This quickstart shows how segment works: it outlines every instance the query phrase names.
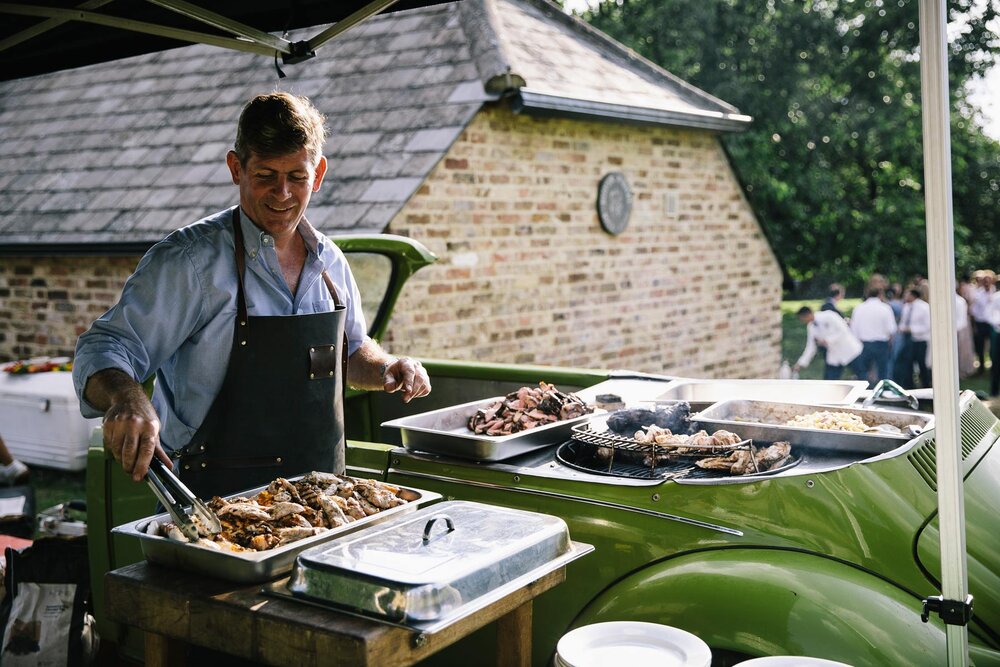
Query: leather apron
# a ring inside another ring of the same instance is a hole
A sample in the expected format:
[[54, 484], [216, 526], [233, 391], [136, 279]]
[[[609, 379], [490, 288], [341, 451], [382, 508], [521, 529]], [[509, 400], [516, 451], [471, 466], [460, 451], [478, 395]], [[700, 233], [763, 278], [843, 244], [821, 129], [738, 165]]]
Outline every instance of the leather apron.
[[216, 495], [226, 495], [267, 484], [278, 477], [289, 477], [315, 470], [342, 473], [345, 467], [345, 448], [343, 402], [346, 377], [346, 309], [326, 271], [322, 275], [336, 307], [332, 312], [285, 316], [248, 316], [244, 287], [245, 249], [238, 207], [233, 217], [236, 262], [238, 270], [237, 307], [233, 344], [224, 382], [209, 411], [190, 443], [175, 453], [181, 463], [174, 468], [186, 485], [198, 496], [206, 499]]

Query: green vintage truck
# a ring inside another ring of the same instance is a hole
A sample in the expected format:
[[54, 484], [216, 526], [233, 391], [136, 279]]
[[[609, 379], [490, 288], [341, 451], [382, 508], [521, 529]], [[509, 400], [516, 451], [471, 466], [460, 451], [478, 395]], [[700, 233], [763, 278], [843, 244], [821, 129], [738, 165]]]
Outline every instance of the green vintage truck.
[[[639, 401], [649, 398], [684, 398], [700, 409], [724, 399], [769, 399], [793, 396], [801, 403], [851, 402], [862, 390], [850, 383], [755, 381], [693, 381], [625, 372], [424, 360], [435, 389], [430, 397], [406, 405], [390, 394], [353, 392], [348, 399], [348, 473], [438, 492], [448, 499], [471, 500], [552, 514], [564, 518], [574, 540], [595, 545], [595, 552], [569, 565], [567, 582], [535, 600], [534, 665], [551, 664], [557, 640], [570, 628], [599, 621], [644, 620], [675, 626], [694, 633], [710, 645], [715, 665], [730, 665], [751, 657], [786, 654], [818, 656], [858, 666], [945, 665], [945, 627], [936, 616], [921, 622], [922, 598], [941, 593], [933, 427], [867, 449], [843, 446], [837, 435], [798, 449], [794, 463], [773, 474], [744, 477], [686, 474], [652, 479], [641, 473], [589, 468], [565, 437], [502, 460], [476, 460], [401, 447], [401, 430], [381, 427], [384, 422], [500, 395], [543, 380], [586, 396], [610, 389]], [[996, 508], [1000, 497], [1000, 422], [969, 392], [961, 396], [961, 425], [970, 592], [975, 596], [975, 615], [968, 627], [971, 657], [977, 667], [1000, 665], [1000, 537]], [[103, 573], [143, 558], [136, 540], [109, 532], [112, 527], [152, 514], [155, 501], [146, 486], [130, 482], [101, 448], [97, 438], [89, 454], [87, 477], [90, 556], [99, 632], [126, 652], [140, 650], [141, 640], [103, 618]], [[419, 242], [384, 236], [336, 238], [360, 276], [373, 337], [384, 334], [392, 307], [407, 277], [435, 259]], [[433, 664], [471, 664], [469, 656], [492, 652], [489, 628], [435, 656]], [[926, 423], [927, 412], [911, 412]]]

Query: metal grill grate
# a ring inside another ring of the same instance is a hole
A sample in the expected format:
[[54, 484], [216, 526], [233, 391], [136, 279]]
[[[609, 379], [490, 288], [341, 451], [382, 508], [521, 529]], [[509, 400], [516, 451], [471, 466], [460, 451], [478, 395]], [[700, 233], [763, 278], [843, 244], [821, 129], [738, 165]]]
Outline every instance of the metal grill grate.
[[[617, 477], [626, 477], [640, 479], [659, 479], [664, 481], [674, 479], [708, 479], [723, 478], [733, 476], [723, 471], [698, 468], [691, 459], [687, 459], [661, 463], [653, 467], [612, 458], [608, 464], [597, 460], [594, 455], [597, 445], [573, 439], [565, 442], [556, 449], [556, 459], [569, 467], [589, 473]], [[766, 472], [742, 475], [738, 477], [754, 478], [773, 475], [788, 469], [800, 463], [801, 459], [793, 454], [784, 465]]]

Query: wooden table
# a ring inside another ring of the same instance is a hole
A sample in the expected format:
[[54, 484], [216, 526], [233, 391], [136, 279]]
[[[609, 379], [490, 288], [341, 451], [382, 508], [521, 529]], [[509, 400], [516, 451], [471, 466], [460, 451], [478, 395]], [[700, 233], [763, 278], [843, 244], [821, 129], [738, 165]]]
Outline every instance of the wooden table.
[[[236, 584], [141, 562], [107, 573], [105, 582], [108, 615], [111, 620], [146, 631], [145, 658], [147, 667], [183, 664], [187, 643], [223, 651], [245, 659], [278, 666], [299, 667], [325, 666], [374, 667], [400, 667], [414, 664], [492, 622], [497, 621], [497, 665], [528, 667], [531, 663], [532, 599], [565, 580], [565, 565], [435, 634], [425, 635], [374, 621], [260, 593], [261, 585]], [[481, 663], [481, 655], [470, 663]]]

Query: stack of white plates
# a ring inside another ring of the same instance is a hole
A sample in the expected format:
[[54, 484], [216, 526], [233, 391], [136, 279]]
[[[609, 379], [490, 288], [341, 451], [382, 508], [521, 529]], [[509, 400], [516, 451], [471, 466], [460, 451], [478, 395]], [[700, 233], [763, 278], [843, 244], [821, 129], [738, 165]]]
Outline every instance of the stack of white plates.
[[812, 657], [798, 656], [773, 656], [756, 658], [739, 663], [736, 667], [852, 667], [845, 663]]
[[578, 628], [564, 635], [558, 642], [554, 667], [711, 667], [711, 651], [706, 643], [691, 633], [669, 626], [644, 622], [619, 621], [594, 624]]

